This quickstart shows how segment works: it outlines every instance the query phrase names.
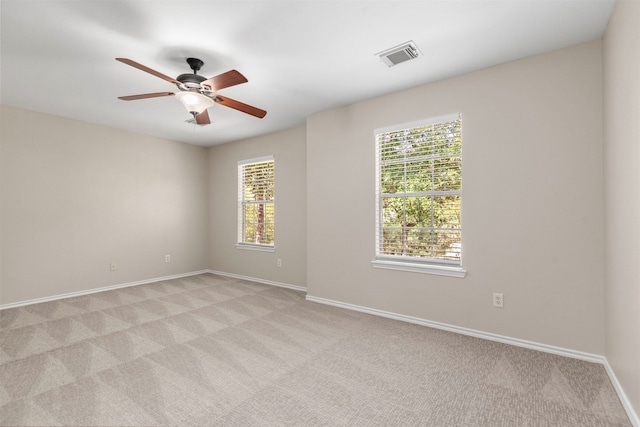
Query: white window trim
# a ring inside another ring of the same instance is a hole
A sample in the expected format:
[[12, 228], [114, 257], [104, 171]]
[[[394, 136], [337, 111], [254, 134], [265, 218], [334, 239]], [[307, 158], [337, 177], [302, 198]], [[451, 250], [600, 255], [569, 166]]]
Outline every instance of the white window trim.
[[266, 156], [249, 159], [243, 160], [241, 160], [237, 162], [238, 166], [242, 166], [251, 164], [269, 162], [269, 161], [273, 161], [275, 160], [274, 156], [270, 155], [271, 156]]
[[[431, 260], [420, 259], [403, 261], [402, 257], [395, 257], [388, 259], [383, 255], [376, 254], [375, 258], [371, 263], [374, 268], [438, 275], [452, 277], [463, 278], [466, 276], [467, 270], [462, 267], [462, 258], [459, 263], [448, 265], [440, 260]], [[404, 129], [457, 120], [461, 118], [461, 113], [454, 113], [422, 120], [378, 128], [374, 130], [374, 139], [378, 135], [382, 133], [392, 132]], [[377, 236], [379, 232], [379, 219], [380, 212], [379, 205], [381, 198], [376, 189], [376, 235]], [[379, 184], [379, 165], [376, 164], [376, 188]], [[378, 244], [376, 240], [376, 249]]]
[[262, 245], [243, 243], [238, 242], [237, 244], [236, 242], [236, 249], [247, 250], [257, 251], [268, 252], [275, 252], [275, 244], [274, 246], [268, 245]]
[[426, 126], [433, 124], [452, 121], [457, 120], [461, 118], [461, 113], [454, 113], [431, 118], [400, 124], [374, 129], [374, 136], [382, 133], [386, 133], [405, 129], [417, 127]]
[[449, 266], [425, 263], [416, 263], [383, 260], [379, 259], [371, 262], [374, 268], [404, 271], [409, 272], [422, 273], [460, 278], [464, 278], [466, 275], [466, 270], [460, 266]]
[[[267, 252], [275, 252], [275, 241], [273, 245], [262, 245], [253, 243], [237, 242], [235, 245], [236, 249], [245, 250]], [[251, 164], [268, 162], [272, 161], [275, 162], [275, 157], [276, 156], [270, 155], [249, 159], [243, 160], [239, 160], [237, 163], [238, 166], [243, 166]], [[242, 212], [240, 208], [238, 208], [238, 229], [240, 230], [241, 225], [243, 220], [242, 217]], [[239, 196], [242, 190], [239, 185], [238, 190]], [[275, 200], [272, 202], [275, 208]], [[275, 181], [275, 175], [274, 178]]]

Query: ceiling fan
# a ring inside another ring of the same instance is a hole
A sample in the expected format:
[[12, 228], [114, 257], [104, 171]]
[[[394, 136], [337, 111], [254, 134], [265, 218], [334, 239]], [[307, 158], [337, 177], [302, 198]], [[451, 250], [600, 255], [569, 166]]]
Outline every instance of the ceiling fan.
[[266, 111], [244, 103], [216, 94], [218, 90], [243, 83], [248, 81], [238, 70], [231, 70], [208, 79], [196, 73], [205, 63], [198, 58], [187, 58], [186, 61], [194, 72], [179, 75], [175, 79], [127, 58], [116, 58], [116, 60], [146, 72], [176, 85], [178, 92], [160, 92], [117, 97], [119, 99], [127, 101], [167, 96], [175, 96], [194, 117], [196, 123], [200, 125], [211, 124], [207, 109], [216, 103], [257, 117], [262, 118], [266, 115]]

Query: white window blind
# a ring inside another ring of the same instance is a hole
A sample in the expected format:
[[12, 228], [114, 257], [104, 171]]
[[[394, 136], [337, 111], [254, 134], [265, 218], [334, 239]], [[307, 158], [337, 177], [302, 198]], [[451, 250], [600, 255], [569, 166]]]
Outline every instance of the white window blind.
[[238, 162], [238, 245], [258, 248], [273, 248], [275, 240], [274, 203], [275, 183], [275, 172], [273, 156], [247, 160]]
[[462, 144], [460, 115], [456, 114], [423, 121], [405, 124], [376, 130], [376, 260], [449, 266], [460, 266], [462, 257], [461, 242], [462, 232], [461, 223], [462, 171], [461, 152]]

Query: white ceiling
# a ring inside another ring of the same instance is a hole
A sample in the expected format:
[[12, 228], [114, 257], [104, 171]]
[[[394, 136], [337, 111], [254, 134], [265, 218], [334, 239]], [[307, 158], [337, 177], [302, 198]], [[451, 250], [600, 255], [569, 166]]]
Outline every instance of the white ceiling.
[[[614, 0], [525, 0], [321, 1], [307, 0], [285, 1], [199, 1], [1, 0], [1, 100], [3, 104], [204, 146], [219, 144], [301, 125], [310, 114], [377, 96], [601, 37], [613, 8]], [[183, 122], [191, 117], [173, 96], [125, 102], [117, 96], [177, 90], [174, 85], [113, 59], [127, 57], [172, 77], [191, 71], [184, 59], [193, 55], [206, 62], [199, 73], [208, 77], [237, 68], [250, 82], [221, 90], [220, 94], [269, 111], [263, 120], [220, 105], [209, 108], [212, 125], [198, 127]], [[417, 59], [389, 68], [374, 54], [413, 39], [423, 55]]]

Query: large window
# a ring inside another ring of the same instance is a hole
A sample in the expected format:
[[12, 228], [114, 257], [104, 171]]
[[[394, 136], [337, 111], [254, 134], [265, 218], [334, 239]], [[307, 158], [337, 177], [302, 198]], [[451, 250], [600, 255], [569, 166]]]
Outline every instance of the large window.
[[274, 189], [275, 185], [274, 174], [274, 158], [271, 156], [243, 161], [238, 162], [238, 247], [244, 249], [273, 250], [275, 238], [274, 221]]
[[464, 276], [461, 266], [462, 250], [461, 239], [462, 233], [461, 222], [462, 172], [461, 151], [462, 147], [460, 114], [448, 116], [376, 130], [376, 260], [374, 266], [457, 276]]

